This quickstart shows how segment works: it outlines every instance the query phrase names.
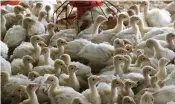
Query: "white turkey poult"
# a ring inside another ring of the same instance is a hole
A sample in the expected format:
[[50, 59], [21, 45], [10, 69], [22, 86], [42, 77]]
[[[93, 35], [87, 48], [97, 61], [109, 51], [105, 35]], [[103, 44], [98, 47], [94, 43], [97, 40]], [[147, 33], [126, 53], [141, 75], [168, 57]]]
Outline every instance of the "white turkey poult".
[[10, 5], [10, 1], [2, 1], [0, 6], [1, 18], [0, 64], [1, 74], [1, 100], [2, 104], [175, 104], [175, 23], [174, 19], [175, 13], [175, 1], [147, 1], [149, 0], [130, 2], [110, 1], [106, 0], [102, 1], [91, 1], [47, 0], [19, 0], [17, 5]]

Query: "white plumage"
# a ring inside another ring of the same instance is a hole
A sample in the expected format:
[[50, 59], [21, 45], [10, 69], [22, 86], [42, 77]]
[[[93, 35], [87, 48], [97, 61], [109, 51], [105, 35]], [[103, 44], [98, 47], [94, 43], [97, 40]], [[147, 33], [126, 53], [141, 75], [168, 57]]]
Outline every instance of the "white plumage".
[[93, 64], [97, 63], [95, 64], [107, 64], [105, 65], [112, 63], [111, 57], [112, 57], [114, 51], [114, 47], [108, 44], [104, 43], [97, 44], [93, 43], [86, 45], [78, 54], [79, 56], [84, 58], [88, 60]]
[[15, 59], [11, 62], [12, 74], [15, 75], [19, 73], [21, 74], [28, 75], [29, 72], [32, 71], [33, 67], [32, 63], [36, 61], [31, 57], [32, 56], [27, 55], [25, 56], [21, 59]]
[[[25, 85], [26, 86], [30, 83], [32, 82], [25, 76], [21, 74], [15, 75], [16, 76], [11, 76], [7, 74], [5, 73], [7, 72], [1, 72], [1, 74], [4, 79], [1, 81], [5, 84], [2, 84], [2, 88], [3, 98], [5, 96], [9, 96], [15, 88], [16, 88], [21, 85]], [[28, 96], [24, 94], [24, 95], [21, 96], [26, 97]], [[6, 80], [5, 81], [5, 82], [2, 81]]]
[[11, 66], [9, 62], [4, 59], [4, 58], [0, 56], [0, 58], [1, 62], [0, 60], [1, 66], [1, 71], [7, 71], [11, 76]]
[[175, 85], [175, 71], [173, 71], [163, 80], [163, 84], [167, 86], [171, 85]]
[[8, 46], [9, 47], [15, 47], [21, 44], [23, 40], [24, 41], [25, 41], [27, 34], [26, 28], [25, 30], [22, 26], [18, 25], [14, 25], [13, 27], [8, 30], [5, 36], [3, 42], [4, 40], [4, 44], [5, 42]]
[[38, 60], [39, 57], [41, 52], [41, 47], [37, 44], [40, 42], [44, 40], [45, 39], [43, 39], [38, 36], [32, 36], [30, 41], [31, 41], [31, 43], [29, 42], [24, 42], [22, 43], [16, 48], [15, 49], [13, 52], [13, 55], [10, 57], [14, 59], [17, 58], [21, 58], [26, 55], [30, 55], [36, 60], [34, 61]]
[[149, 10], [149, 5], [150, 5], [148, 1], [143, 1], [145, 2], [142, 2], [141, 6], [144, 7], [144, 18], [146, 21], [148, 25], [149, 26], [153, 27], [153, 26], [158, 27], [162, 27], [169, 26], [167, 25], [172, 22], [171, 21], [170, 13], [164, 9], [160, 9], [156, 8]]
[[165, 86], [159, 90], [157, 91], [153, 94], [154, 98], [154, 103], [157, 104], [165, 104], [170, 101], [173, 101], [175, 97], [175, 85], [171, 85], [169, 86]]
[[65, 49], [65, 53], [69, 54], [71, 58], [75, 58], [79, 56], [77, 55], [81, 50], [83, 47], [91, 43], [91, 42], [85, 39], [76, 39], [73, 41], [68, 42], [68, 43]]
[[50, 45], [52, 46], [56, 45], [56, 41], [60, 38], [62, 38], [69, 42], [69, 41], [73, 41], [76, 37], [76, 30], [74, 29], [64, 29], [66, 30], [61, 30], [58, 32], [54, 34], [56, 35], [52, 36], [52, 38], [50, 40]]
[[0, 40], [1, 53], [1, 57], [4, 57], [2, 58], [7, 59], [8, 57], [8, 51], [9, 49], [6, 44], [1, 41]]

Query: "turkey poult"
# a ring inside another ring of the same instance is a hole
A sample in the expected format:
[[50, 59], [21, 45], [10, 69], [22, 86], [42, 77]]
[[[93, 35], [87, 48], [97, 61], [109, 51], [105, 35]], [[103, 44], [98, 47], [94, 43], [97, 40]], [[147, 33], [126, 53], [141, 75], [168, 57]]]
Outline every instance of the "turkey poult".
[[111, 85], [106, 83], [100, 82], [97, 87], [99, 93], [101, 98], [101, 102], [102, 100], [101, 104], [113, 104], [117, 102], [117, 99], [120, 93], [120, 89], [125, 86], [124, 85], [123, 81], [119, 78], [115, 78], [117, 79], [113, 79]]
[[25, 56], [21, 59], [14, 59], [11, 63], [12, 74], [15, 75], [19, 73], [20, 74], [28, 75], [29, 72], [32, 71], [33, 67], [32, 63], [36, 62], [35, 61], [31, 56], [27, 55]]
[[113, 43], [114, 39], [119, 38], [124, 39], [128, 39], [132, 44], [136, 44], [140, 43], [141, 39], [142, 39], [140, 31], [138, 26], [137, 25], [140, 20], [138, 16], [131, 16], [130, 19], [130, 23], [131, 27], [122, 31], [118, 33], [113, 37], [111, 41], [112, 41]]
[[[12, 76], [9, 75], [8, 72], [3, 72], [5, 71], [1, 72], [1, 77], [4, 79], [0, 80], [3, 82], [1, 82], [2, 88], [1, 89], [3, 94], [1, 95], [3, 95], [2, 98], [4, 98], [10, 95], [12, 92], [14, 90], [18, 87], [24, 85], [22, 86], [26, 86], [30, 83], [32, 82], [25, 76], [21, 74], [16, 75]], [[21, 96], [26, 98], [28, 96], [26, 94], [22, 94]]]
[[37, 88], [38, 90], [39, 84], [30, 83], [27, 87], [21, 87], [20, 85], [20, 88], [16, 88], [13, 92], [15, 94], [19, 94], [27, 92], [28, 98], [29, 99], [24, 100], [20, 103], [18, 104], [39, 104], [38, 99], [36, 93]]
[[35, 23], [36, 22], [32, 19], [28, 17], [26, 17], [23, 21], [22, 26], [18, 25], [15, 25], [7, 31], [5, 36], [3, 42], [7, 44], [9, 48], [15, 47], [19, 45], [24, 41], [25, 41], [25, 40], [27, 36], [27, 32]]
[[173, 60], [175, 56], [175, 54], [172, 50], [165, 48], [160, 45], [160, 43], [157, 43], [159, 42], [155, 39], [148, 39], [146, 42], [146, 46], [149, 48], [153, 49], [154, 53], [154, 58], [161, 59], [159, 58], [164, 57], [170, 60]]
[[51, 58], [54, 60], [60, 58], [60, 56], [64, 54], [65, 49], [65, 45], [67, 45], [67, 41], [65, 39], [59, 38], [57, 41], [56, 45], [53, 45], [55, 46], [51, 48]]
[[[173, 50], [174, 52], [175, 48], [175, 41], [174, 43], [175, 37], [175, 33], [169, 32], [171, 33], [158, 35], [156, 36], [151, 37], [158, 40], [163, 40], [167, 42], [167, 44], [165, 44], [165, 47], [171, 49], [169, 50]], [[162, 43], [161, 45], [163, 46]]]
[[149, 10], [150, 3], [148, 1], [144, 1], [141, 3], [141, 7], [145, 8], [144, 9], [144, 18], [148, 25], [149, 26], [154, 27], [152, 26], [159, 27], [164, 27], [171, 23], [171, 19], [170, 14], [169, 12], [163, 9], [162, 10], [157, 8]]
[[39, 13], [42, 9], [44, 5], [40, 2], [36, 3], [33, 7], [31, 12], [36, 16], [38, 16]]
[[125, 79], [124, 82], [124, 86], [125, 84], [124, 90], [122, 92], [123, 95], [126, 96], [134, 97], [134, 91], [133, 93], [132, 88], [137, 86], [137, 83], [129, 79]]
[[51, 74], [60, 75], [60, 74], [62, 70], [60, 69], [67, 66], [65, 64], [62, 60], [59, 59], [55, 60], [53, 67], [52, 65], [48, 65], [38, 66], [34, 67], [32, 71], [36, 71], [37, 72], [41, 75], [47, 74]]
[[77, 36], [77, 38], [83, 38], [89, 40], [91, 40], [97, 33], [98, 35], [99, 30], [99, 26], [104, 22], [107, 21], [106, 17], [105, 17], [101, 15], [97, 16], [96, 20], [94, 22], [91, 26], [88, 26], [90, 27], [80, 32]]
[[47, 26], [47, 30], [48, 34], [44, 34], [38, 35], [43, 38], [45, 43], [48, 44], [50, 43], [50, 39], [55, 35], [54, 28], [55, 30], [57, 26], [56, 25], [52, 23], [48, 23]]
[[79, 70], [78, 70], [75, 72], [80, 84], [81, 88], [87, 88], [88, 86], [87, 80], [89, 76], [90, 77], [92, 75], [91, 71], [91, 67], [85, 65], [79, 62], [71, 62], [71, 59], [69, 55], [68, 54], [64, 54], [59, 58], [64, 61], [64, 62], [67, 66], [71, 64], [71, 65], [75, 65]]
[[78, 67], [74, 66], [76, 65], [70, 64], [68, 67], [68, 75], [64, 74], [61, 74], [59, 77], [60, 86], [61, 85], [68, 86], [73, 88], [74, 90], [79, 91], [80, 90], [80, 86], [79, 79], [78, 81], [76, 74], [75, 73], [78, 69], [79, 71]]
[[118, 21], [116, 26], [112, 29], [107, 30], [103, 31], [99, 34], [94, 37], [91, 41], [95, 42], [96, 43], [108, 42], [111, 43], [111, 38], [112, 40], [113, 36], [117, 35], [115, 34], [118, 33], [123, 30], [123, 26], [124, 28], [123, 23], [123, 22], [129, 19], [130, 18], [126, 15], [122, 13], [120, 14], [119, 15], [117, 19], [119, 19], [116, 21]]
[[22, 25], [22, 22], [24, 18], [24, 15], [22, 14], [17, 14], [16, 17], [17, 21], [16, 25]]
[[35, 79], [31, 82], [36, 83], [40, 85], [36, 93], [38, 98], [39, 103], [42, 103], [49, 102], [49, 98], [47, 94], [48, 88], [51, 87], [46, 85], [48, 84], [45, 84], [45, 82], [50, 75], [51, 77], [51, 74], [45, 74], [44, 76], [40, 76], [39, 73], [38, 73], [34, 71], [30, 72], [28, 76], [32, 79]]
[[5, 9], [1, 8], [1, 39], [3, 39], [6, 33], [6, 18], [3, 16], [7, 13], [9, 12]]
[[51, 67], [54, 63], [54, 62], [51, 57], [50, 54], [50, 48], [48, 47], [43, 47], [41, 51], [40, 58], [39, 56], [38, 66], [47, 65], [51, 65]]
[[13, 7], [13, 12], [10, 12], [4, 15], [6, 19], [6, 28], [9, 29], [12, 27], [13, 27], [13, 26], [16, 22], [16, 15], [21, 13], [25, 11], [25, 8], [20, 5], [17, 5]]
[[156, 72], [156, 71], [153, 67], [149, 66], [144, 66], [142, 69], [142, 71], [144, 79], [141, 79], [138, 84], [137, 87], [137, 91], [139, 91], [145, 88], [147, 88], [151, 87], [150, 76], [150, 75], [154, 75]]
[[42, 10], [39, 14], [39, 17], [37, 18], [33, 17], [35, 16], [30, 16], [30, 18], [32, 18], [35, 22], [35, 23], [28, 31], [28, 35], [27, 33], [28, 38], [30, 38], [35, 35], [40, 35], [45, 33], [45, 23], [42, 22], [44, 21], [42, 21], [46, 15], [45, 13], [42, 13]]
[[86, 90], [81, 93], [90, 101], [88, 102], [91, 102], [93, 104], [101, 104], [101, 98], [97, 89], [96, 86], [99, 82], [99, 81], [102, 79], [98, 76], [93, 75], [88, 78], [89, 89]]
[[45, 82], [46, 84], [50, 84], [51, 85], [48, 91], [48, 96], [50, 100], [51, 103], [54, 104], [60, 103], [63, 104], [71, 104], [72, 99], [76, 97], [79, 97], [85, 100], [86, 101], [87, 101], [86, 97], [81, 94], [78, 92], [77, 92], [71, 88], [70, 87], [66, 87], [62, 86], [59, 87], [59, 82], [58, 78], [52, 75], [53, 76], [49, 76]]
[[11, 59], [20, 58], [21, 58], [26, 55], [31, 55], [35, 61], [38, 61], [39, 57], [41, 53], [41, 48], [38, 43], [42, 41], [44, 41], [44, 39], [36, 35], [37, 36], [33, 36], [30, 38], [30, 42], [24, 42], [22, 43], [16, 48], [15, 49], [13, 52], [13, 56], [12, 54]]
[[157, 76], [160, 81], [164, 80], [167, 76], [168, 75], [167, 72], [166, 65], [171, 61], [167, 59], [168, 58], [162, 57], [159, 61], [158, 65], [158, 69]]

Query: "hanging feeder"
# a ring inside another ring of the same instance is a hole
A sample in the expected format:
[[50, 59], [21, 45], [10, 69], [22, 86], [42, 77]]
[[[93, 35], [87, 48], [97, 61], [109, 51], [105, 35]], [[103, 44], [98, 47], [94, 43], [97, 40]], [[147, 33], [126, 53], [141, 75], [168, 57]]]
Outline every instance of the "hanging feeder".
[[[88, 1], [81, 0], [79, 1], [66, 1], [56, 9], [53, 15], [55, 15], [56, 12], [57, 14], [57, 12], [61, 7], [65, 6], [65, 8], [62, 8], [61, 12], [59, 13], [58, 13], [57, 18], [59, 17], [64, 10], [66, 10], [65, 16], [64, 20], [65, 18], [66, 22], [68, 22], [68, 19], [70, 15], [72, 12], [73, 8], [77, 8], [77, 14], [75, 18], [76, 20], [77, 18], [77, 23], [78, 29], [79, 27], [78, 22], [81, 18], [87, 11], [91, 11], [91, 13], [92, 21], [94, 22], [91, 9], [97, 7], [99, 7], [104, 16], [107, 18], [107, 17], [104, 12], [102, 8], [101, 7], [104, 3], [109, 9], [111, 8], [107, 5], [110, 5], [114, 7], [120, 12], [121, 11], [117, 8], [119, 7], [117, 7], [110, 2], [106, 0], [101, 0], [93, 1], [95, 0], [91, 1], [92, 0]], [[72, 8], [69, 14], [67, 12], [66, 8], [68, 5], [72, 6]], [[66, 27], [68, 28], [68, 25], [67, 24], [69, 23], [66, 23]], [[54, 20], [53, 18], [53, 21], [54, 22], [57, 22], [55, 21]], [[79, 29], [78, 30], [79, 33]]]
[[2, 1], [0, 2], [0, 6], [9, 4], [10, 5], [18, 5], [20, 1], [21, 0], [9, 0], [7, 1]]

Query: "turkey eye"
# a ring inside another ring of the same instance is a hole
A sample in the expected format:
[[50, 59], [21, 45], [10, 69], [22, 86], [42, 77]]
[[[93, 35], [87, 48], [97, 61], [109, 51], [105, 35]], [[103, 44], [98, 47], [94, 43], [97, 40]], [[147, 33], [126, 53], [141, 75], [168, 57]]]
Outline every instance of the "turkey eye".
[[118, 82], [115, 84], [120, 84]]
[[96, 79], [91, 79], [94, 81]]
[[21, 90], [18, 90], [19, 93]]
[[39, 38], [36, 39], [39, 40]]
[[131, 85], [133, 84], [128, 84]]
[[28, 59], [27, 59], [28, 61], [30, 60]]
[[127, 102], [130, 103], [130, 101]]
[[151, 71], [150, 68], [149, 71]]
[[120, 57], [119, 60], [122, 60]]
[[119, 42], [116, 43], [119, 44]]
[[64, 64], [59, 64], [62, 65]]
[[36, 77], [35, 74], [34, 77]]
[[53, 80], [54, 79], [50, 80], [53, 81]]
[[63, 44], [63, 42], [60, 43]]

